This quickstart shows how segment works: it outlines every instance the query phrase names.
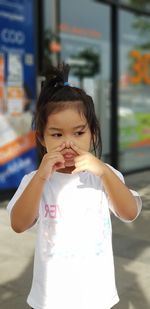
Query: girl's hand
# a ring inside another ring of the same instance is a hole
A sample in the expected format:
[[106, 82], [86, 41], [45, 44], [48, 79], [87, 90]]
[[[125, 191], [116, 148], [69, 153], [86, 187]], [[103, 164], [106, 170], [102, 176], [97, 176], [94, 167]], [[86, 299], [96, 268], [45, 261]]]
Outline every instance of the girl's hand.
[[47, 153], [44, 155], [38, 170], [37, 173], [37, 174], [41, 179], [46, 180], [57, 170], [65, 167], [65, 161], [63, 156], [60, 152], [64, 147], [65, 149], [65, 145], [63, 142], [63, 144], [55, 149], [50, 153]]
[[71, 142], [70, 144], [72, 149], [79, 155], [75, 158], [75, 169], [71, 172], [74, 174], [83, 171], [87, 170], [87, 171], [91, 172], [96, 175], [98, 176], [102, 176], [104, 174], [105, 168], [105, 164], [100, 160], [90, 153], [83, 150], [77, 146], [73, 143]]

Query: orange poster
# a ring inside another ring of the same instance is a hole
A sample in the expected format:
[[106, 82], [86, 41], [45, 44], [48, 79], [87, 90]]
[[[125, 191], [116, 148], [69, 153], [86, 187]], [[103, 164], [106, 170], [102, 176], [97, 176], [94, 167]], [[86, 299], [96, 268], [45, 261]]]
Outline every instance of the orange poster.
[[7, 103], [8, 113], [14, 115], [22, 113], [23, 109], [23, 88], [18, 86], [8, 86], [7, 91]]

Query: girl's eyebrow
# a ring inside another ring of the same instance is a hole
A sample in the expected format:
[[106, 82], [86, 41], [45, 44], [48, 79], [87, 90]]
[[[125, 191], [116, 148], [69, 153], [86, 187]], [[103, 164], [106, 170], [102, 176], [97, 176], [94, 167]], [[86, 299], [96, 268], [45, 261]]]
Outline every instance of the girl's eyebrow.
[[58, 131], [62, 131], [62, 129], [54, 127], [49, 127], [48, 130]]
[[[73, 127], [73, 131], [75, 129], [83, 129], [81, 130], [86, 129], [84, 128], [88, 125], [86, 124], [82, 125], [80, 125]], [[49, 127], [48, 130], [59, 131], [63, 131], [63, 129], [55, 127]]]
[[84, 125], [79, 125], [73, 128], [74, 129], [83, 129], [88, 125], [86, 124], [82, 124]]

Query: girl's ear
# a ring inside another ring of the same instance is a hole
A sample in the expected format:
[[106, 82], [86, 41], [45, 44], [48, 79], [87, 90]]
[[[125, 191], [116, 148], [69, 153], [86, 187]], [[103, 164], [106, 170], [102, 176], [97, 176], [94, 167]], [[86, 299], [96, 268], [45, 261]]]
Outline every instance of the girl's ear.
[[45, 143], [44, 139], [43, 139], [38, 131], [36, 131], [36, 140], [37, 138], [38, 142], [40, 142], [40, 143], [43, 147], [47, 147], [45, 145]]

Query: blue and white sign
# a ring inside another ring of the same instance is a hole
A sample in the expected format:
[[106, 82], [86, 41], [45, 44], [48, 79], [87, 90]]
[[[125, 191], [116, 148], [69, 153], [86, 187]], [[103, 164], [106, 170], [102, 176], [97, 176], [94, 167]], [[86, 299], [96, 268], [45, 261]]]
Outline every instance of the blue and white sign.
[[34, 107], [36, 95], [36, 81], [35, 48], [36, 44], [35, 13], [35, 0], [6, 0], [8, 1], [0, 0], [0, 115], [2, 119], [0, 126], [0, 190], [2, 189], [17, 188], [23, 176], [37, 167], [37, 162], [36, 147], [35, 145], [34, 134], [31, 130], [32, 114]]

